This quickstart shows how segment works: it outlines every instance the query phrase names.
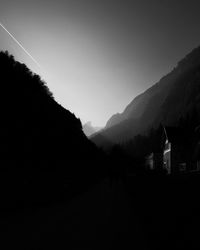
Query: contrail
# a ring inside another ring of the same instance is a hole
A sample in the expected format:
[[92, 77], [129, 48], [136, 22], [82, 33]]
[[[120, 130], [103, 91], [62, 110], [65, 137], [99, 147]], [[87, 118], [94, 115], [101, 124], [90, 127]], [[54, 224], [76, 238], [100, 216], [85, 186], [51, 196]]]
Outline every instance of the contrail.
[[41, 70], [41, 66], [40, 65], [33, 57], [22, 45], [8, 30], [0, 23], [0, 25], [9, 35], [23, 50], [37, 65]]

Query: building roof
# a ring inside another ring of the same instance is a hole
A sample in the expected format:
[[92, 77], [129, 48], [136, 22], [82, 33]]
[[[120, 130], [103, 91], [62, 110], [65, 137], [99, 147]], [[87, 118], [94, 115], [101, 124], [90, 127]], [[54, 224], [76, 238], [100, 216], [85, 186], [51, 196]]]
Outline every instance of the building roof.
[[164, 127], [165, 132], [165, 136], [166, 136], [169, 142], [179, 144], [179, 143], [183, 143], [185, 138], [186, 138], [187, 134], [183, 132], [180, 128], [175, 127], [171, 127], [167, 126], [168, 127]]

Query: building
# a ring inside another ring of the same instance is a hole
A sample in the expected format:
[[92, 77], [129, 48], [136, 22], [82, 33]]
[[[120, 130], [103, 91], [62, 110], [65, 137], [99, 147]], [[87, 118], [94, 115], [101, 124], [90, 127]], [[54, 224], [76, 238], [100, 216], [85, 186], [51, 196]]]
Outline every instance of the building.
[[168, 126], [162, 128], [162, 130], [156, 142], [154, 141], [152, 151], [146, 158], [146, 165], [147, 169], [154, 170], [163, 170], [169, 174], [176, 175], [176, 174], [193, 172], [200, 171], [200, 126], [195, 129], [195, 131], [187, 131], [177, 127], [166, 127]]
[[146, 156], [145, 163], [147, 169], [152, 170], [157, 170], [157, 171], [161, 170], [161, 168], [163, 164], [163, 158], [162, 153], [158, 152], [151, 152], [150, 154]]
[[160, 144], [158, 145], [153, 145], [153, 152], [149, 155], [146, 158], [146, 165], [149, 169], [154, 170], [163, 170], [169, 174], [174, 174], [180, 172], [186, 171], [186, 154], [184, 153], [185, 149], [186, 140], [185, 139], [184, 133], [182, 133], [180, 129], [175, 127], [162, 127], [162, 130], [158, 138], [154, 144]]
[[175, 174], [181, 172], [185, 172], [187, 169], [187, 163], [188, 153], [186, 147], [187, 149], [187, 140], [186, 135], [180, 128], [174, 127], [163, 127], [164, 144], [163, 149], [163, 168], [166, 169], [167, 173], [170, 174]]
[[163, 127], [164, 132], [163, 134], [164, 138], [163, 155], [163, 167], [167, 170], [168, 174], [172, 174], [185, 173], [200, 171], [200, 126], [193, 131], [184, 131], [179, 128], [175, 127]]
[[154, 153], [153, 152], [151, 153], [150, 154], [146, 156], [145, 160], [145, 164], [147, 169], [154, 170], [155, 169], [154, 160]]

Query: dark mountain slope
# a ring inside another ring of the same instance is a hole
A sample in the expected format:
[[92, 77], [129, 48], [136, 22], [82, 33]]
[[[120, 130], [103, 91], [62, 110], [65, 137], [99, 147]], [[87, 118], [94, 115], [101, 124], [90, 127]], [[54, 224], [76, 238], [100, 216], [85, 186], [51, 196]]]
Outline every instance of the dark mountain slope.
[[53, 201], [66, 198], [83, 191], [89, 185], [102, 176], [100, 171], [102, 155], [93, 143], [87, 139], [83, 132], [80, 120], [76, 118], [74, 114], [66, 110], [53, 99], [52, 95], [44, 83], [39, 76], [32, 73], [25, 65], [15, 61], [14, 58], [7, 53], [0, 52], [0, 159], [0, 185], [1, 207], [12, 207], [41, 202]]
[[96, 149], [94, 145], [88, 140], [82, 131], [81, 122], [73, 114], [66, 110], [54, 100], [45, 83], [41, 81], [39, 76], [32, 74], [26, 66], [15, 61], [13, 57], [5, 53], [0, 53], [0, 83], [1, 89], [0, 108], [1, 122], [0, 126], [1, 130], [0, 141], [1, 153], [1, 157], [5, 157], [13, 155], [24, 158], [33, 155], [35, 157], [63, 159], [77, 159], [90, 159], [93, 154], [95, 155]]
[[172, 125], [177, 123], [177, 118], [184, 117], [191, 114], [195, 112], [198, 117], [199, 117], [200, 111], [200, 66], [194, 69], [193, 69], [182, 76], [173, 87], [171, 91], [171, 93], [167, 98], [161, 108], [160, 112], [155, 120], [157, 123], [161, 121], [166, 124], [172, 124]]
[[[177, 123], [181, 116], [185, 116], [194, 109], [199, 110], [199, 89], [200, 81], [199, 77], [200, 73], [200, 47], [194, 50], [182, 60], [178, 63], [177, 67], [173, 69], [173, 71], [164, 77], [157, 83], [142, 94], [136, 97], [126, 108], [122, 114], [115, 115], [107, 122], [107, 126], [100, 134], [108, 140], [115, 142], [121, 142], [129, 140], [139, 133], [143, 133], [148, 129], [159, 125], [159, 123], [164, 123], [171, 125]], [[91, 139], [95, 142], [95, 136]]]

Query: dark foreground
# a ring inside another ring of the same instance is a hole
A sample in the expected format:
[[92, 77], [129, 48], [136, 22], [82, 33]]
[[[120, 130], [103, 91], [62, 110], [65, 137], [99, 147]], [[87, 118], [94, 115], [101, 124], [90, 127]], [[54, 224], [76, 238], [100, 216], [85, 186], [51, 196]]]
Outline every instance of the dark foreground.
[[2, 210], [0, 216], [1, 238], [1, 245], [6, 245], [1, 249], [13, 249], [17, 248], [24, 249], [137, 249], [200, 249], [200, 242], [199, 238], [200, 226], [200, 175], [196, 175], [184, 176], [177, 178], [133, 176], [128, 178], [125, 184], [115, 179], [111, 184], [109, 180], [105, 179], [67, 201], [63, 201], [39, 206], [22, 208], [18, 210]]

